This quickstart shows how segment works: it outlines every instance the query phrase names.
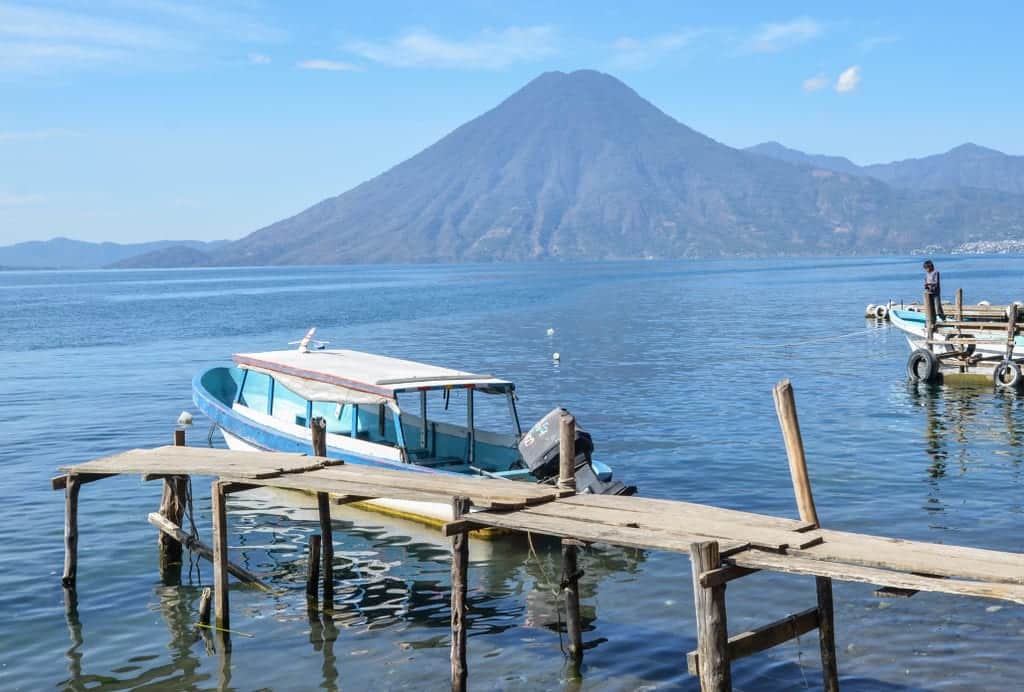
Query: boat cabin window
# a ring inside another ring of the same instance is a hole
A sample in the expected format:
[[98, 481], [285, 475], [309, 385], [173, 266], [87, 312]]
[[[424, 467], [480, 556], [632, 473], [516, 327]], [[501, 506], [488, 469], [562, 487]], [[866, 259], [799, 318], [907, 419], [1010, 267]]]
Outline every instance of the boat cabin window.
[[244, 383], [237, 402], [263, 414], [269, 410], [269, 402], [271, 378], [266, 374], [246, 369], [244, 377]]
[[311, 406], [312, 416], [325, 418], [328, 433], [348, 436], [383, 444], [396, 445], [396, 440], [390, 414], [384, 406], [372, 404], [345, 404], [330, 402], [314, 401]]
[[307, 415], [307, 401], [283, 385], [279, 382], [275, 382], [273, 389], [273, 402], [271, 413], [273, 417], [291, 424], [303, 426], [308, 426]]

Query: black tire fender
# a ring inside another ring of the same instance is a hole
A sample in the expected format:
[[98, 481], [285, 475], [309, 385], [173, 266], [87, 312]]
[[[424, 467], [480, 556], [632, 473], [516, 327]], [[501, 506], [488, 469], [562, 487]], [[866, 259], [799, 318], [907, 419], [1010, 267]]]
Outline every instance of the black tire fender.
[[1012, 389], [1019, 387], [1022, 381], [1022, 373], [1020, 365], [1012, 361], [1003, 361], [994, 369], [993, 378], [997, 388]]
[[923, 348], [918, 348], [913, 351], [907, 361], [907, 374], [910, 380], [917, 382], [932, 382], [937, 379], [939, 372], [939, 365], [938, 360], [932, 352]]
[[976, 350], [976, 344], [972, 343], [966, 344], [962, 344], [948, 343], [951, 338], [959, 336], [961, 338], [974, 338], [974, 335], [965, 333], [958, 335], [952, 333], [946, 335], [945, 339], [947, 342], [944, 346], [946, 353], [961, 352], [968, 356], [973, 355]]

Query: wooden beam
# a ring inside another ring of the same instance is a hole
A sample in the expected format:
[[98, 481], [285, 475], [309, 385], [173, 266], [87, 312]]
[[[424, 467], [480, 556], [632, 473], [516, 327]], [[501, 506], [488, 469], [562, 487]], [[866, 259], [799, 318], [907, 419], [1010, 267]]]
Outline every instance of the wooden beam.
[[[759, 628], [732, 636], [727, 640], [728, 656], [731, 661], [750, 656], [806, 634], [818, 626], [818, 615], [817, 608], [810, 608]], [[700, 656], [698, 651], [692, 651], [687, 654], [688, 671], [694, 675], [699, 675]]]
[[463, 518], [443, 524], [441, 528], [442, 535], [445, 537], [450, 537], [458, 534], [467, 533], [478, 526], [469, 519]]
[[702, 573], [699, 577], [701, 585], [705, 587], [719, 586], [738, 578], [760, 571], [757, 569], [741, 567], [734, 565], [728, 565]]
[[[773, 392], [779, 421], [783, 432], [793, 487], [799, 514], [801, 520], [820, 525], [811, 489], [792, 385], [787, 378], [777, 383]], [[818, 576], [816, 582], [817, 607], [819, 622], [819, 645], [822, 664], [823, 684], [825, 692], [838, 692], [839, 688], [834, 633], [834, 616], [831, 580], [826, 577]], [[931, 304], [928, 300], [929, 312]], [[934, 318], [932, 314], [932, 327]]]
[[259, 485], [239, 482], [225, 482], [224, 489], [225, 494], [233, 494], [263, 487]]
[[65, 523], [65, 555], [64, 572], [62, 578], [62, 584], [64, 588], [74, 590], [76, 586], [78, 553], [78, 504], [80, 485], [80, 481], [77, 475], [70, 475], [67, 477], [66, 494]]
[[[169, 521], [166, 517], [154, 512], [148, 515], [147, 520], [161, 531], [201, 557], [212, 563], [214, 562], [213, 550], [202, 542], [182, 530], [181, 527]], [[262, 581], [258, 576], [240, 566], [228, 561], [227, 566], [228, 572], [244, 583], [252, 585], [269, 592], [274, 590]]]
[[72, 474], [68, 473], [51, 478], [51, 486], [53, 490], [64, 490], [67, 486], [68, 481], [71, 476], [75, 477], [79, 485], [81, 485], [119, 474], [109, 473], [90, 473]]
[[222, 482], [214, 481], [211, 488], [213, 531], [214, 538], [213, 555], [215, 603], [215, 621], [216, 627], [222, 630], [230, 630], [229, 598], [227, 522], [226, 499]]
[[727, 622], [724, 585], [705, 587], [700, 584], [700, 575], [721, 566], [717, 541], [709, 541], [691, 544], [690, 551], [697, 626], [699, 662], [698, 671], [702, 692], [730, 692], [732, 688], [728, 643]]
[[[468, 563], [469, 559], [468, 548], [468, 534], [459, 532], [451, 537], [452, 560], [451, 565], [451, 646], [450, 651], [451, 673], [451, 692], [465, 692], [467, 688], [466, 637], [466, 622]], [[453, 517], [456, 522], [469, 512], [470, 502], [467, 497], [455, 497], [452, 502]]]
[[574, 677], [578, 677], [583, 657], [582, 627], [579, 598], [579, 578], [583, 572], [578, 568], [577, 542], [570, 539], [562, 540], [562, 588], [565, 598], [567, 633], [569, 644], [569, 653], [572, 663]]

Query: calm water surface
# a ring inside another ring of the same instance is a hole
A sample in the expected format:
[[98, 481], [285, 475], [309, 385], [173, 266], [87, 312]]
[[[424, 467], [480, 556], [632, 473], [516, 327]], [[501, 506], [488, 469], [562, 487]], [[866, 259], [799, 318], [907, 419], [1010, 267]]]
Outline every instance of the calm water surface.
[[[252, 637], [235, 636], [229, 658], [212, 653], [193, 629], [200, 590], [213, 580], [208, 564], [183, 569], [181, 585], [164, 585], [157, 570], [156, 535], [145, 516], [159, 504], [160, 485], [128, 476], [86, 485], [81, 494], [78, 604], [66, 604], [61, 586], [63, 497], [48, 487], [56, 468], [134, 447], [168, 443], [179, 411], [192, 409], [189, 380], [200, 367], [229, 360], [231, 352], [281, 348], [314, 324], [333, 345], [500, 374], [518, 382], [524, 424], [558, 404], [568, 406], [595, 437], [598, 455], [644, 493], [786, 516], [796, 514], [770, 389], [783, 376], [794, 381], [819, 514], [828, 527], [1022, 552], [1023, 540], [1024, 399], [992, 392], [909, 386], [903, 376], [907, 345], [894, 331], [862, 320], [865, 303], [917, 296], [921, 279], [918, 259], [869, 259], [434, 267], [383, 267], [0, 273], [0, 489], [0, 689], [444, 689], [448, 683], [448, 545], [432, 530], [351, 509], [339, 511], [335, 530], [338, 607], [333, 617], [309, 616], [304, 595], [305, 543], [317, 520], [302, 498], [268, 494], [231, 499], [231, 558], [265, 575], [279, 591], [273, 596], [239, 587], [232, 591], [232, 627]], [[586, 656], [582, 682], [567, 682], [555, 588], [559, 566], [553, 545], [513, 539], [471, 546], [469, 676], [474, 689], [698, 689], [683, 661], [696, 642], [688, 559], [671, 554], [592, 547], [582, 558]], [[839, 662], [845, 690], [1017, 689], [1024, 646], [1021, 606], [923, 593], [911, 599], [876, 600], [869, 585], [835, 584]], [[729, 585], [730, 629], [736, 632], [814, 605], [813, 579], [760, 574]], [[819, 688], [816, 636], [810, 636], [734, 665], [736, 687], [749, 690]], [[946, 288], [966, 287], [968, 301], [1021, 299], [1020, 257], [941, 259]], [[209, 542], [209, 478], [194, 481], [195, 523]], [[188, 444], [205, 445], [209, 428], [198, 416]]]

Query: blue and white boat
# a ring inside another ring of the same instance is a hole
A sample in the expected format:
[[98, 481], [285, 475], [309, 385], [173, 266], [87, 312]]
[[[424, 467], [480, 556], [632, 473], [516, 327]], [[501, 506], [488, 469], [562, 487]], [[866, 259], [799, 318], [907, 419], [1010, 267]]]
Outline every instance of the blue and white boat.
[[[972, 331], [968, 325], [961, 326], [958, 332], [950, 329], [948, 324], [945, 329], [943, 319], [937, 319], [935, 339], [942, 341], [949, 340], [950, 344], [940, 344], [943, 350], [951, 352], [958, 349], [956, 337], [973, 339], [972, 352], [986, 356], [1005, 356], [1007, 344], [1005, 331], [980, 329]], [[903, 332], [911, 349], [926, 348], [926, 316], [924, 312], [908, 310], [893, 309], [888, 313], [891, 325]], [[1024, 336], [1015, 336], [1013, 358], [1024, 357]]]
[[[325, 419], [328, 456], [357, 464], [422, 473], [471, 475], [534, 483], [555, 482], [557, 475], [557, 450], [539, 449], [552, 440], [557, 445], [557, 422], [552, 436], [548, 419], [560, 413], [558, 408], [524, 436], [517, 416], [515, 384], [503, 379], [358, 351], [309, 348], [312, 330], [296, 349], [233, 355], [234, 367], [213, 367], [198, 374], [193, 381], [193, 399], [199, 410], [219, 428], [229, 448], [310, 453], [312, 441], [310, 423], [315, 416]], [[630, 494], [636, 490], [612, 479], [612, 469], [590, 458], [590, 436], [581, 431], [577, 441], [577, 487], [580, 492]], [[438, 503], [383, 499], [366, 502], [372, 508], [433, 523], [451, 520], [451, 507]]]

